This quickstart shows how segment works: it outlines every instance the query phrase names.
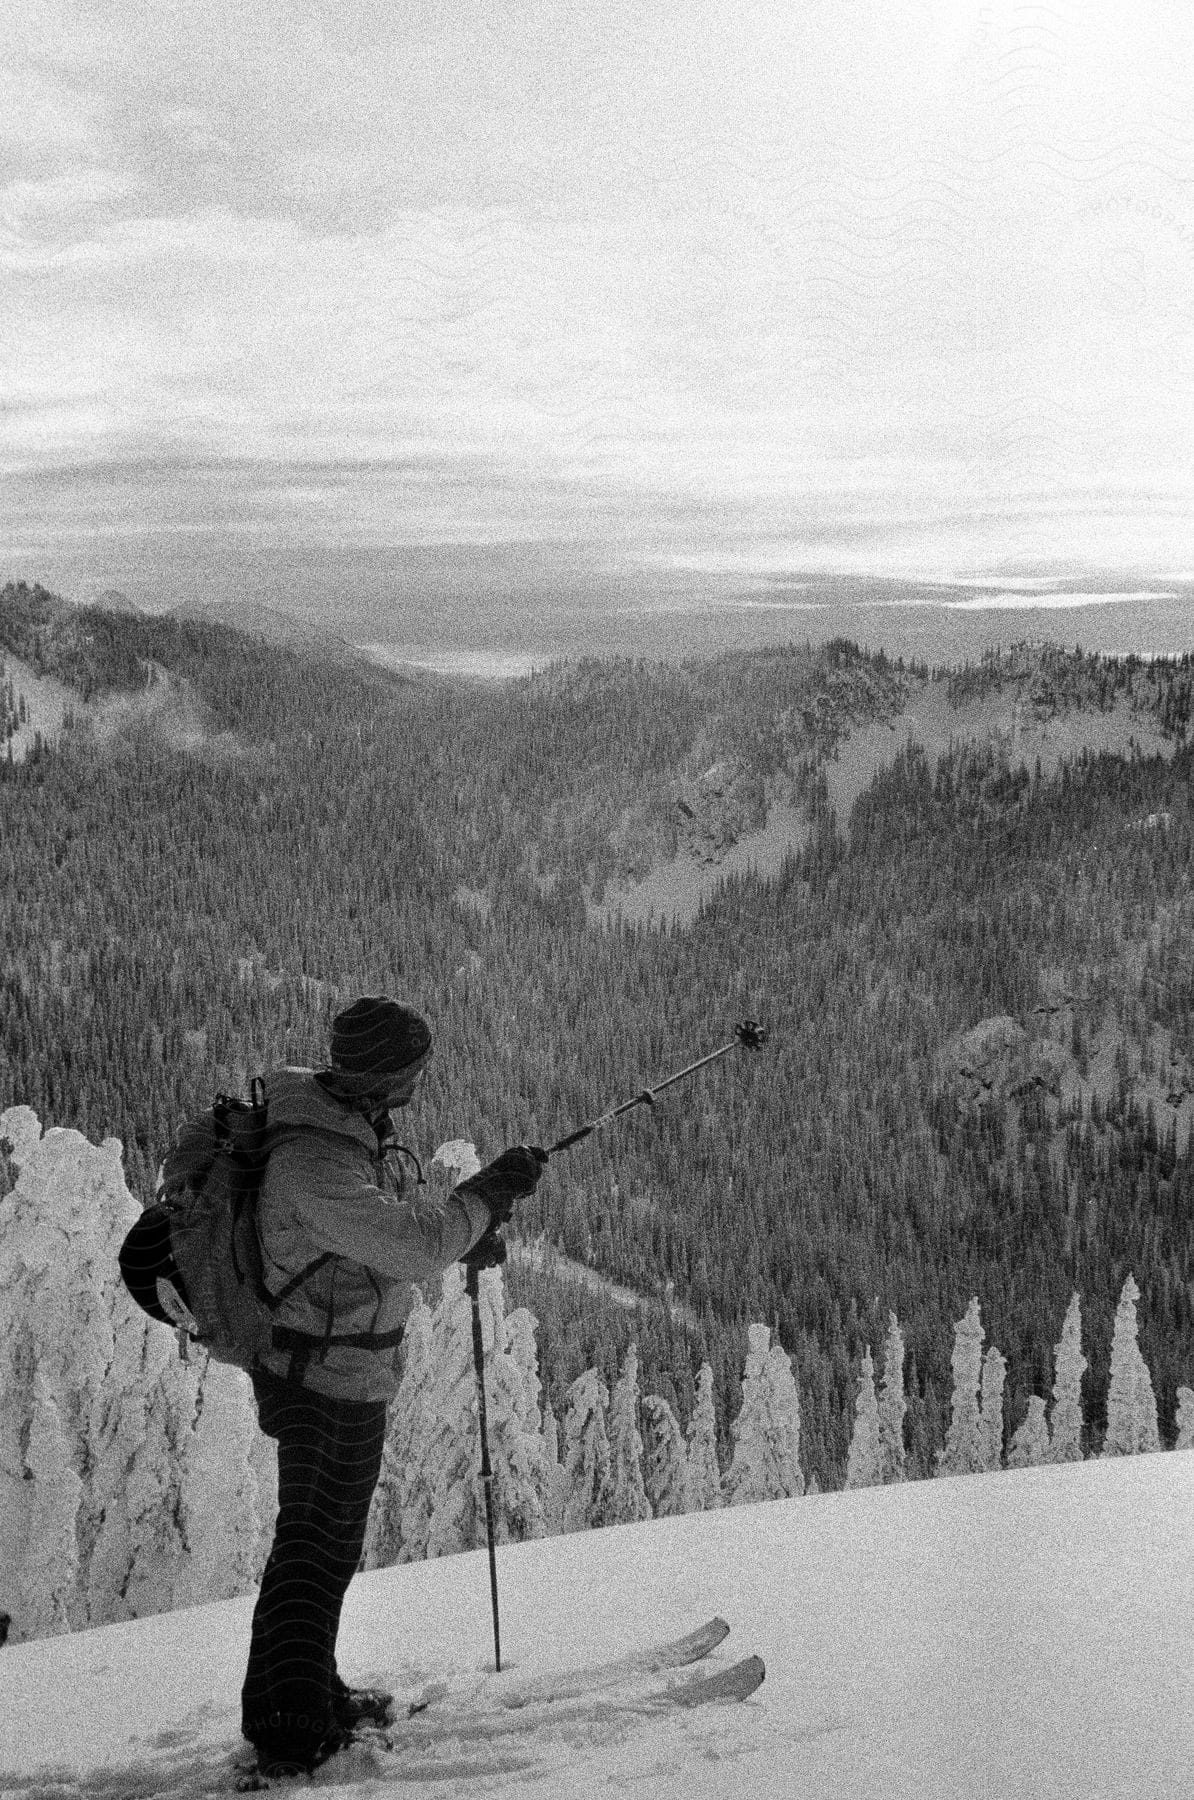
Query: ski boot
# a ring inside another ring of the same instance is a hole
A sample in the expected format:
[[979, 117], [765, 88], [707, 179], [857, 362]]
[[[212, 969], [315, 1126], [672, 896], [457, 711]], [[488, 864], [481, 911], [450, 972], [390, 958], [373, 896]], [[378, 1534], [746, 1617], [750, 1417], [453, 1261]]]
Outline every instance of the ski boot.
[[384, 1690], [372, 1688], [351, 1688], [337, 1676], [332, 1685], [332, 1705], [337, 1724], [351, 1729], [361, 1724], [384, 1726], [394, 1722], [393, 1695]]

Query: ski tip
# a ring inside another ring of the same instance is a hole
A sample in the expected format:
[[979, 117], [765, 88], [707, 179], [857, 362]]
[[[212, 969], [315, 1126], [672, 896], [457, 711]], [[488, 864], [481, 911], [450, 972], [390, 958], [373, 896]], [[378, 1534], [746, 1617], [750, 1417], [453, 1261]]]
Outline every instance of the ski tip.
[[761, 1657], [753, 1654], [711, 1674], [675, 1684], [664, 1695], [665, 1701], [687, 1707], [701, 1706], [713, 1702], [741, 1702], [751, 1697], [765, 1679], [765, 1667]]
[[753, 1655], [743, 1659], [726, 1672], [725, 1698], [740, 1701], [748, 1700], [764, 1682], [766, 1673], [765, 1665], [761, 1656]]

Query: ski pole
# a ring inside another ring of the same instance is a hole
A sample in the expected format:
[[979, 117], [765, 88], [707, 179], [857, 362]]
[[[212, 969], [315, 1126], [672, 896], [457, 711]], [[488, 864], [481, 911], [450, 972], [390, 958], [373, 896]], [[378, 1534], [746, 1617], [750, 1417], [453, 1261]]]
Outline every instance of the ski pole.
[[[478, 1400], [480, 1446], [481, 1452], [480, 1479], [484, 1491], [496, 1672], [501, 1672], [499, 1614], [492, 1495], [493, 1476], [488, 1444], [483, 1341], [480, 1313], [478, 1267], [466, 1261], [466, 1291], [471, 1302], [473, 1354]], [[759, 1050], [767, 1039], [767, 1028], [757, 1021], [747, 1020], [734, 1027], [734, 1037], [724, 1045], [641, 1093], [613, 1107], [603, 1114], [579, 1127], [550, 1146], [545, 1154], [550, 1155], [569, 1148], [633, 1107], [642, 1104], [654, 1105], [656, 1095], [739, 1046], [749, 1050]]]
[[486, 1398], [484, 1378], [484, 1354], [479, 1300], [479, 1280], [477, 1267], [471, 1263], [466, 1265], [466, 1291], [471, 1301], [473, 1354], [478, 1399], [481, 1458], [480, 1479], [484, 1493], [496, 1672], [501, 1672], [499, 1613], [492, 1494], [493, 1477], [488, 1444]]
[[607, 1125], [626, 1111], [641, 1104], [654, 1106], [656, 1095], [739, 1046], [749, 1050], [759, 1050], [767, 1039], [767, 1028], [757, 1021], [747, 1020], [734, 1027], [734, 1038], [716, 1050], [633, 1097], [613, 1107], [598, 1117], [582, 1125], [547, 1148], [548, 1155], [568, 1149], [595, 1131]]

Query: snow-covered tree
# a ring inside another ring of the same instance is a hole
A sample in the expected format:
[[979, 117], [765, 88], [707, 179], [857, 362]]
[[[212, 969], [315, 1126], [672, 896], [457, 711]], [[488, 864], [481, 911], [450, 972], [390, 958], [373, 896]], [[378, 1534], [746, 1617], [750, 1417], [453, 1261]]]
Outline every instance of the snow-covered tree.
[[566, 1483], [562, 1526], [566, 1533], [604, 1525], [608, 1520], [610, 1485], [610, 1450], [607, 1426], [609, 1394], [596, 1369], [591, 1368], [576, 1379], [568, 1390], [565, 1416], [563, 1461]]
[[369, 1515], [362, 1564], [368, 1569], [424, 1559], [432, 1504], [429, 1451], [433, 1420], [430, 1391], [433, 1314], [418, 1287], [405, 1323], [403, 1339], [403, 1368], [397, 1394], [389, 1409], [382, 1466]]
[[885, 1483], [901, 1482], [905, 1477], [906, 1455], [904, 1440], [904, 1419], [907, 1411], [904, 1382], [904, 1338], [894, 1311], [889, 1314], [889, 1327], [885, 1344], [883, 1372], [878, 1403], [881, 1462], [881, 1480]]
[[987, 1351], [982, 1364], [980, 1413], [979, 1418], [979, 1447], [982, 1469], [989, 1472], [998, 1470], [1002, 1464], [1004, 1427], [1003, 1422], [1003, 1395], [1007, 1361], [995, 1347], [991, 1346]]
[[875, 1385], [873, 1357], [869, 1345], [864, 1354], [855, 1405], [855, 1418], [849, 1450], [845, 1486], [850, 1489], [879, 1485], [882, 1480], [882, 1458], [879, 1411]]
[[25, 1545], [20, 1570], [24, 1592], [14, 1597], [19, 1609], [15, 1617], [23, 1636], [68, 1632], [81, 1610], [79, 1551], [76, 1525], [84, 1500], [84, 1485], [72, 1464], [70, 1434], [49, 1375], [40, 1367], [33, 1368], [31, 1403], [28, 1409], [24, 1466], [32, 1487], [26, 1515]]
[[480, 1170], [481, 1162], [474, 1144], [468, 1139], [453, 1139], [442, 1143], [435, 1152], [432, 1161], [432, 1168], [446, 1177], [450, 1186], [469, 1179]]
[[258, 1429], [251, 1387], [243, 1372], [213, 1363], [197, 1349], [183, 1364], [170, 1331], [149, 1319], [132, 1301], [119, 1277], [118, 1251], [139, 1210], [124, 1181], [120, 1143], [110, 1138], [97, 1148], [74, 1130], [42, 1130], [30, 1108], [16, 1107], [0, 1116], [0, 1136], [13, 1146], [7, 1160], [16, 1182], [0, 1200], [0, 1609], [11, 1614], [16, 1641], [247, 1593], [261, 1574], [276, 1506], [276, 1465]]
[[507, 1316], [505, 1330], [506, 1357], [497, 1363], [489, 1406], [494, 1409], [497, 1491], [511, 1539], [517, 1541], [546, 1535], [549, 1492], [547, 1457], [540, 1404], [541, 1386], [535, 1337], [538, 1322], [530, 1310], [522, 1306]]
[[685, 1462], [686, 1511], [712, 1510], [723, 1505], [722, 1478], [717, 1456], [715, 1409], [713, 1399], [713, 1372], [708, 1362], [702, 1364], [698, 1376], [695, 1404], [687, 1432]]
[[1007, 1457], [1008, 1468], [1036, 1467], [1050, 1460], [1050, 1440], [1043, 1398], [1034, 1394], [1029, 1400], [1026, 1418], [1013, 1435]]
[[175, 1586], [174, 1607], [191, 1606], [252, 1591], [261, 1577], [276, 1512], [277, 1457], [275, 1444], [260, 1433], [250, 1379], [242, 1370], [205, 1359], [202, 1371], [196, 1371], [196, 1408], [191, 1420], [180, 1493], [179, 1524], [188, 1553]]
[[660, 1395], [645, 1395], [642, 1400], [644, 1446], [643, 1478], [646, 1494], [653, 1515], [658, 1518], [677, 1516], [687, 1511], [687, 1478], [684, 1439], [679, 1424], [669, 1403]]
[[566, 1472], [561, 1461], [559, 1430], [553, 1409], [548, 1403], [544, 1410], [544, 1515], [545, 1531], [549, 1536], [562, 1532], [568, 1486]]
[[1156, 1404], [1149, 1371], [1138, 1346], [1136, 1302], [1141, 1295], [1133, 1278], [1129, 1273], [1122, 1288], [1113, 1331], [1107, 1413], [1107, 1429], [1102, 1452], [1105, 1456], [1150, 1452], [1160, 1449]]
[[[389, 1410], [383, 1463], [367, 1529], [363, 1564], [368, 1568], [423, 1560], [427, 1556], [441, 1428], [435, 1384], [437, 1350], [442, 1346], [443, 1312], [434, 1312], [417, 1286], [412, 1293], [412, 1308], [403, 1327], [403, 1370], [396, 1399]], [[460, 1138], [440, 1145], [432, 1160], [432, 1174], [451, 1186], [477, 1172], [481, 1164], [472, 1143]], [[463, 1430], [472, 1430], [471, 1417], [460, 1419]], [[434, 1335], [438, 1316], [440, 1345]], [[463, 1389], [456, 1397], [464, 1403]]]
[[804, 1481], [799, 1465], [800, 1410], [798, 1393], [790, 1362], [781, 1346], [770, 1347], [770, 1329], [756, 1323], [749, 1328], [741, 1410], [733, 1426], [734, 1453], [724, 1484], [728, 1504], [737, 1505], [804, 1494]]
[[1194, 1449], [1194, 1389], [1181, 1385], [1177, 1390], [1176, 1428], [1178, 1429], [1174, 1449]]
[[[472, 1334], [472, 1309], [462, 1264], [451, 1264], [442, 1277], [440, 1301], [433, 1316], [428, 1398], [430, 1429], [425, 1442], [426, 1481], [430, 1496], [425, 1555], [438, 1558], [485, 1542], [484, 1501], [479, 1491], [479, 1416]], [[505, 1543], [543, 1534], [542, 1496], [545, 1474], [542, 1439], [537, 1428], [537, 1402], [529, 1416], [526, 1373], [508, 1347], [501, 1269], [491, 1268], [479, 1272], [478, 1299], [481, 1318], [489, 1452], [493, 1474], [492, 1499], [496, 1540]]]
[[979, 1392], [981, 1377], [983, 1332], [978, 1298], [973, 1297], [965, 1315], [955, 1326], [955, 1342], [951, 1360], [954, 1380], [951, 1407], [951, 1419], [945, 1447], [938, 1455], [936, 1474], [946, 1476], [979, 1472], [983, 1466], [980, 1432]]
[[[472, 1332], [472, 1309], [462, 1265], [454, 1263], [444, 1273], [433, 1313], [417, 1300], [406, 1326], [404, 1372], [387, 1430], [387, 1453], [383, 1463], [384, 1492], [371, 1514], [370, 1559], [396, 1551], [399, 1561], [450, 1554], [485, 1541], [484, 1500], [480, 1492], [479, 1414]], [[501, 1268], [481, 1270], [478, 1287], [495, 1532], [498, 1542], [517, 1541], [544, 1533], [543, 1499], [546, 1477], [532, 1315], [520, 1310], [506, 1320]], [[454, 1140], [438, 1148], [431, 1168], [447, 1187], [477, 1171], [478, 1157], [467, 1140]]]
[[643, 1445], [638, 1423], [639, 1391], [637, 1347], [633, 1343], [627, 1348], [621, 1373], [611, 1396], [608, 1425], [611, 1465], [608, 1523], [634, 1523], [650, 1518], [651, 1512], [644, 1485], [642, 1469]]
[[[424, 1418], [427, 1426], [417, 1467], [412, 1469], [407, 1506], [402, 1521], [403, 1557], [414, 1560], [421, 1516], [427, 1518], [423, 1554], [430, 1559], [473, 1548], [484, 1541], [484, 1511], [478, 1495], [479, 1433], [470, 1305], [460, 1264], [452, 1265], [443, 1273], [440, 1298], [433, 1311]], [[482, 1274], [480, 1299], [487, 1361], [496, 1337], [491, 1299], [493, 1270]]]
[[1081, 1313], [1079, 1295], [1074, 1291], [1066, 1313], [1061, 1339], [1055, 1350], [1055, 1376], [1052, 1390], [1053, 1404], [1050, 1421], [1049, 1461], [1055, 1464], [1083, 1460], [1083, 1439], [1085, 1426], [1081, 1396], [1081, 1381], [1088, 1364], [1081, 1348]]

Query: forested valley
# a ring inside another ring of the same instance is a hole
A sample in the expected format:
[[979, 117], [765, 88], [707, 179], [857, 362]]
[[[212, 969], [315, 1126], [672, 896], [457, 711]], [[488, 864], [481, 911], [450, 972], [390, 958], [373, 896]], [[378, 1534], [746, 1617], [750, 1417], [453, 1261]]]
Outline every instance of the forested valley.
[[[766, 1319], [792, 1357], [801, 1396], [805, 1466], [824, 1488], [842, 1484], [863, 1352], [880, 1348], [893, 1310], [906, 1331], [909, 1465], [926, 1474], [946, 1435], [951, 1331], [973, 1295], [1008, 1364], [1004, 1403], [1013, 1426], [1052, 1380], [1052, 1354], [1072, 1292], [1081, 1292], [1095, 1445], [1117, 1299], [1129, 1273], [1143, 1294], [1139, 1334], [1164, 1422], [1193, 1376], [1190, 1155], [1182, 1108], [1194, 1081], [1189, 710], [1192, 667], [1029, 650], [939, 677], [956, 701], [1015, 682], [1027, 706], [1093, 715], [1127, 705], [1165, 737], [1165, 754], [1077, 753], [1051, 773], [1017, 763], [1001, 742], [959, 740], [938, 760], [910, 747], [837, 819], [825, 771], [852, 728], [894, 718], [930, 672], [835, 642], [671, 664], [587, 660], [503, 686], [402, 677], [357, 657], [279, 648], [219, 625], [75, 608], [21, 584], [0, 591], [0, 652], [67, 684], [79, 703], [56, 738], [0, 760], [0, 1107], [27, 1102], [45, 1121], [123, 1140], [129, 1184], [146, 1201], [161, 1157], [183, 1115], [277, 1062], [322, 1062], [331, 1013], [361, 991], [407, 996], [433, 1020], [438, 1050], [409, 1132], [421, 1155], [446, 1138], [471, 1137], [484, 1157], [513, 1141], [546, 1142], [723, 1042], [746, 1016], [769, 1024], [765, 1050], [735, 1053], [553, 1164], [517, 1222], [520, 1242], [554, 1245], [564, 1267], [512, 1257], [510, 1295], [537, 1313], [543, 1378], [557, 1408], [572, 1377], [594, 1363], [611, 1383], [629, 1340], [637, 1339], [644, 1386], [689, 1417], [700, 1361], [712, 1363], [719, 1427], [733, 1414], [749, 1321]], [[608, 887], [690, 847], [707, 773], [720, 769], [712, 843], [757, 828], [777, 800], [801, 808], [809, 832], [775, 879], [728, 877], [684, 929], [593, 922]], [[642, 1296], [632, 1307], [568, 1274], [578, 1264]], [[976, 1067], [974, 1031], [994, 1020], [1003, 1050]], [[22, 700], [0, 670], [9, 719]]]

